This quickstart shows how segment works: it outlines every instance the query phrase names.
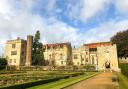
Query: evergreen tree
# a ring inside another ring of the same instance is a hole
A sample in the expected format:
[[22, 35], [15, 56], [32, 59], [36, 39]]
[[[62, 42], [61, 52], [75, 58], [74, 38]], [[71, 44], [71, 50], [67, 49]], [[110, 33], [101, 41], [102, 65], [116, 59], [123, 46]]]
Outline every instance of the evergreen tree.
[[119, 57], [128, 57], [128, 30], [124, 30], [126, 31], [119, 32], [111, 38], [112, 43], [117, 44], [117, 49], [118, 53], [117, 51]]
[[40, 41], [40, 31], [37, 31], [33, 39], [33, 46], [32, 50], [33, 48], [32, 57], [32, 65], [43, 65], [44, 64], [44, 60], [43, 49], [43, 45]]

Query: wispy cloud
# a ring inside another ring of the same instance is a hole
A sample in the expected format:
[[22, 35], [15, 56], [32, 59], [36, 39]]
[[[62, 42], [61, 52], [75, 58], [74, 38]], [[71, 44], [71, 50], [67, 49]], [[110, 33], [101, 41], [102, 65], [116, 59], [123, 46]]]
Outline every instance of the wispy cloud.
[[115, 5], [117, 12], [123, 14], [127, 14], [128, 16], [128, 0], [115, 0]]

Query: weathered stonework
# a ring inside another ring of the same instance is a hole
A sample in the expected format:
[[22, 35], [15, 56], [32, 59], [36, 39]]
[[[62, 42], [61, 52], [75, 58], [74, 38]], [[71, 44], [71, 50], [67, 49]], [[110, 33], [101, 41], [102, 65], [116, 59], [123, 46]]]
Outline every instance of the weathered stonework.
[[89, 64], [95, 65], [96, 69], [96, 70], [101, 71], [103, 71], [108, 68], [111, 70], [115, 71], [119, 71], [118, 62], [117, 54], [117, 50], [116, 45], [109, 42], [99, 42], [101, 43], [96, 43], [86, 44], [79, 48], [75, 49], [73, 49], [72, 53], [73, 55], [72, 56], [73, 60], [72, 60], [74, 64], [75, 65], [77, 66]]
[[5, 56], [8, 62], [8, 65], [17, 66], [21, 66], [25, 65], [26, 51], [26, 41], [19, 38], [15, 40], [11, 40], [7, 41], [5, 49]]
[[[73, 48], [71, 47], [71, 43], [65, 43], [47, 44], [43, 45], [44, 49], [44, 58], [47, 62], [47, 65], [50, 66], [63, 66], [70, 65], [72, 64], [76, 66], [80, 66], [88, 64], [93, 65], [97, 68], [95, 69], [99, 71], [103, 71], [108, 68], [111, 70], [118, 71], [119, 71], [118, 63], [117, 52], [116, 44], [112, 44], [111, 42], [98, 42], [100, 43], [95, 43], [85, 44], [79, 48]], [[19, 39], [19, 38], [15, 40], [11, 40], [7, 41], [6, 46], [5, 57], [6, 57], [8, 61], [8, 65], [23, 66], [31, 66], [32, 47], [32, 36], [28, 36], [27, 38], [27, 42], [26, 40]]]
[[112, 70], [119, 71], [118, 63], [117, 52], [116, 45], [114, 44], [115, 45], [106, 46], [102, 46], [97, 48], [98, 58], [98, 70], [102, 70], [106, 68], [105, 64], [108, 63], [110, 63], [110, 69]]
[[128, 57], [123, 57], [121, 58], [122, 57], [118, 58], [120, 64], [121, 63], [128, 63]]
[[61, 66], [66, 66], [69, 61], [70, 63], [71, 59], [71, 50], [72, 52], [71, 48], [71, 44], [69, 43], [59, 43], [55, 44], [48, 44], [44, 45], [44, 50], [45, 48], [44, 55], [45, 60], [47, 60], [49, 62], [48, 65]]
[[27, 36], [27, 43], [26, 56], [26, 66], [30, 66], [31, 65], [32, 53], [32, 49], [33, 37], [31, 36]]

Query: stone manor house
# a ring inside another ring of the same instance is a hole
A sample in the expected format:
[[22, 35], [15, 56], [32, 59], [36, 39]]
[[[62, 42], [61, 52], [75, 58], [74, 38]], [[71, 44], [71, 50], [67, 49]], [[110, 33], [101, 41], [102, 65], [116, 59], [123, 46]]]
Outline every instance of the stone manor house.
[[[47, 44], [43, 45], [44, 49], [44, 59], [48, 61], [50, 63], [47, 65], [65, 66], [69, 63], [71, 63], [71, 61], [73, 65], [78, 66], [84, 65], [88, 64], [93, 65], [96, 67], [96, 70], [103, 70], [107, 68], [117, 71], [119, 70], [118, 65], [117, 51], [116, 44], [112, 44], [111, 42], [98, 42], [100, 43], [95, 43], [85, 44], [78, 48], [73, 48], [71, 47], [71, 43], [65, 43]], [[15, 40], [9, 40], [6, 42], [5, 55], [6, 58], [8, 62], [9, 67], [10, 66], [31, 66], [32, 50], [33, 37], [29, 35], [28, 37], [27, 35], [27, 40], [20, 39], [19, 37]]]

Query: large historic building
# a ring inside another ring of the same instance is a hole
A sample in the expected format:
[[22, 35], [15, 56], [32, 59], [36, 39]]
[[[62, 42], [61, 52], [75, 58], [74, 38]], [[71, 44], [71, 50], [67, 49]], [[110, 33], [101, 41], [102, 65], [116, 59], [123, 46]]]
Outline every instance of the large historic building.
[[45, 60], [46, 60], [50, 63], [48, 65], [64, 66], [66, 66], [69, 62], [70, 64], [72, 57], [71, 59], [72, 51], [71, 44], [69, 43], [57, 43], [55, 44], [47, 44], [43, 45], [44, 49], [44, 56]]
[[27, 36], [27, 40], [20, 39], [19, 37], [15, 40], [8, 40], [6, 43], [5, 52], [5, 56], [8, 62], [8, 65], [14, 66], [18, 66], [16, 67], [21, 66], [30, 66], [31, 65], [31, 61], [32, 49], [32, 38], [33, 40], [32, 36]]
[[[117, 71], [119, 70], [118, 68], [118, 64], [117, 51], [116, 44], [112, 44], [111, 42], [98, 42], [100, 43], [95, 43], [85, 44], [82, 46], [78, 48], [73, 48], [71, 47], [71, 43], [65, 43], [47, 44], [43, 45], [44, 49], [44, 58], [48, 63], [47, 65], [61, 66], [65, 66], [71, 63], [72, 64], [78, 66], [86, 65], [87, 64], [94, 65], [96, 68], [96, 70], [104, 70], [107, 68]], [[19, 66], [31, 66], [32, 52], [32, 45], [33, 37], [31, 36], [27, 36], [27, 40], [25, 40], [18, 38], [15, 40], [11, 40], [7, 41], [6, 45], [5, 56], [6, 57], [8, 61], [8, 65]]]
[[96, 69], [99, 70], [103, 70], [107, 68], [109, 68], [113, 70], [120, 70], [118, 69], [118, 65], [117, 50], [116, 45], [111, 43], [112, 42], [98, 42], [100, 43], [95, 43], [85, 44], [79, 48], [75, 49], [77, 48], [73, 48], [72, 53], [72, 60], [74, 64], [75, 65], [79, 66], [80, 65], [90, 64], [95, 65]]

